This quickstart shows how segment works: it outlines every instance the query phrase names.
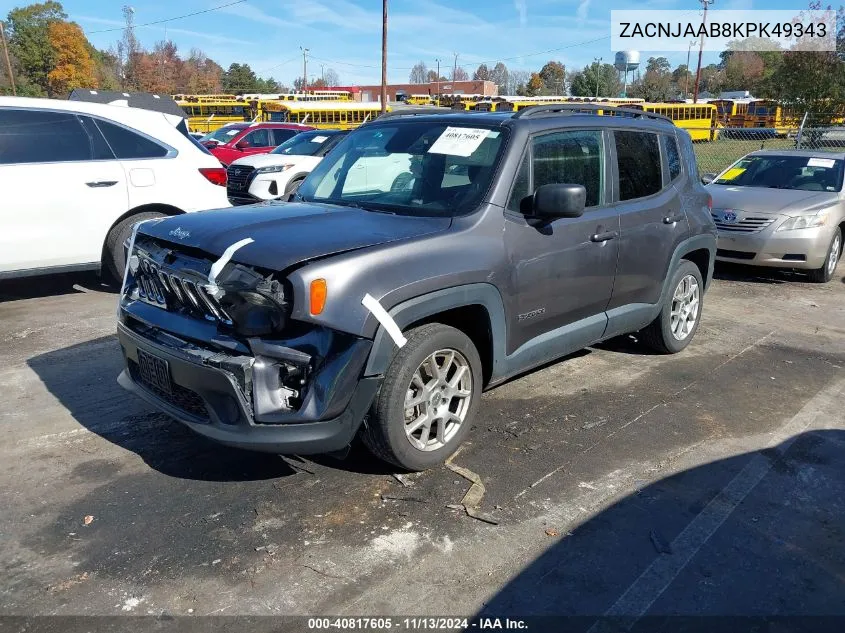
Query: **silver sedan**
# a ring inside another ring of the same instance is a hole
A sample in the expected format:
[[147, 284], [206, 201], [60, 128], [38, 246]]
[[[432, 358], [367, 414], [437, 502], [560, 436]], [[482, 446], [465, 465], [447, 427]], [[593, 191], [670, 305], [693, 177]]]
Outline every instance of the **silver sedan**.
[[750, 153], [718, 175], [705, 175], [703, 179], [713, 200], [712, 215], [718, 230], [717, 260], [751, 265], [806, 270], [813, 281], [826, 282], [832, 278], [843, 251], [843, 233], [845, 229], [845, 194], [843, 190], [843, 173], [845, 169], [845, 154], [792, 150], [769, 150]]

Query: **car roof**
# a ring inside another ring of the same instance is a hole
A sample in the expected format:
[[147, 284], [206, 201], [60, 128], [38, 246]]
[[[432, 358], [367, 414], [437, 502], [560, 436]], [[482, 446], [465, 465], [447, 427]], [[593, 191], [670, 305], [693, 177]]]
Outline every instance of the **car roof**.
[[827, 158], [845, 160], [845, 152], [832, 152], [824, 150], [818, 151], [806, 150], [783, 149], [785, 150], [758, 150], [750, 153], [749, 156], [786, 156], [805, 157], [810, 158], [814, 157], [821, 158]]
[[566, 112], [551, 111], [547, 113], [537, 110], [533, 116], [517, 116], [520, 112], [468, 112], [456, 110], [452, 113], [427, 114], [411, 113], [404, 115], [398, 113], [382, 118], [375, 119], [366, 125], [388, 125], [398, 121], [411, 121], [433, 122], [460, 125], [468, 125], [479, 124], [500, 127], [510, 127], [527, 126], [532, 132], [547, 129], [556, 129], [562, 127], [606, 127], [644, 129], [666, 132], [670, 127], [673, 131], [678, 130], [667, 117], [642, 116], [638, 110], [623, 110], [632, 113], [632, 116], [602, 116], [589, 112], [581, 112], [574, 110]]
[[142, 127], [146, 125], [161, 125], [162, 121], [166, 121], [175, 126], [184, 119], [180, 116], [131, 107], [125, 104], [107, 104], [73, 100], [67, 100], [5, 96], [0, 98], [0, 108], [16, 108], [61, 111], [98, 116], [130, 125], [136, 125]]

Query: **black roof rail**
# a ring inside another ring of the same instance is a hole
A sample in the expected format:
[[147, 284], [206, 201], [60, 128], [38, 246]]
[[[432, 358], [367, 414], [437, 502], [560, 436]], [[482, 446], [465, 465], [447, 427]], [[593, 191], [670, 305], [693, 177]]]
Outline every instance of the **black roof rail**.
[[400, 106], [392, 108], [392, 110], [378, 116], [370, 120], [379, 120], [387, 118], [392, 118], [402, 116], [419, 116], [435, 114], [454, 114], [457, 112], [449, 108], [430, 106], [423, 106], [415, 107], [411, 106], [405, 107]]
[[525, 107], [512, 115], [514, 119], [529, 117], [534, 115], [558, 113], [567, 115], [588, 113], [588, 111], [610, 111], [615, 115], [628, 116], [634, 118], [646, 118], [667, 123], [674, 125], [671, 119], [666, 116], [633, 108], [591, 103], [568, 103], [564, 104], [543, 104]]

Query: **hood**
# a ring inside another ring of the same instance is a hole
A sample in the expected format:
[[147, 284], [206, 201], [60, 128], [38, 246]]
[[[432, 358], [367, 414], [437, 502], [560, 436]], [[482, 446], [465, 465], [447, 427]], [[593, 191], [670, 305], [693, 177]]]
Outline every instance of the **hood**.
[[138, 232], [176, 245], [196, 248], [219, 258], [229, 246], [247, 238], [254, 240], [234, 253], [232, 261], [278, 271], [308, 260], [342, 252], [425, 235], [445, 230], [451, 225], [451, 218], [434, 218], [393, 215], [340, 206], [308, 203], [271, 203], [192, 213], [143, 224]]
[[290, 164], [295, 165], [303, 161], [303, 159], [312, 159], [317, 158], [311, 156], [272, 154], [257, 154], [237, 159], [230, 164], [236, 166], [250, 166], [255, 168], [259, 168], [268, 166]]
[[782, 214], [796, 214], [805, 211], [811, 211], [835, 204], [838, 199], [838, 194], [834, 192], [826, 192], [754, 187], [741, 187], [726, 185], [708, 185], [707, 190], [713, 198], [713, 207], [721, 209], [727, 208], [743, 210], [750, 212]]

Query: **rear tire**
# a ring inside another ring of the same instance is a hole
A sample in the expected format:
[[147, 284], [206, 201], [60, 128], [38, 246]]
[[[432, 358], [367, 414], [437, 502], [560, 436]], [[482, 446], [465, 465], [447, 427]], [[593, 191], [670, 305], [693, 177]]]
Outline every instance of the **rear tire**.
[[372, 453], [381, 459], [408, 471], [421, 471], [442, 464], [462, 443], [469, 432], [480, 398], [482, 387], [482, 365], [477, 351], [471, 340], [461, 331], [445, 325], [434, 323], [415, 328], [406, 334], [408, 342], [396, 354], [385, 374], [385, 378], [361, 432], [362, 440]]
[[131, 236], [133, 225], [144, 220], [167, 217], [165, 214], [156, 212], [145, 212], [129, 216], [113, 227], [107, 236], [103, 263], [109, 276], [114, 283], [121, 284], [126, 263], [123, 245]]
[[698, 329], [703, 305], [704, 284], [698, 267], [690, 261], [682, 260], [673, 273], [669, 287], [670, 293], [655, 320], [641, 332], [643, 342], [656, 351], [663, 354], [673, 354], [682, 351], [691, 341]]
[[832, 278], [834, 273], [843, 249], [842, 242], [842, 232], [840, 228], [837, 228], [831, 241], [824, 264], [819, 269], [811, 270], [808, 275], [811, 281], [817, 283], [828, 283]]

